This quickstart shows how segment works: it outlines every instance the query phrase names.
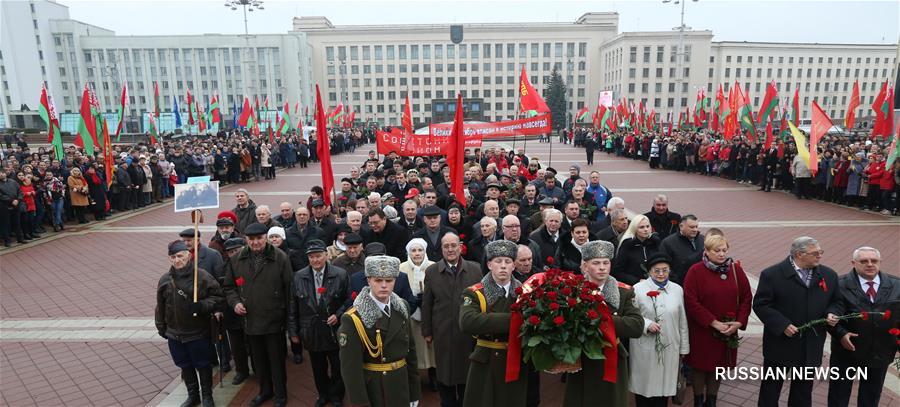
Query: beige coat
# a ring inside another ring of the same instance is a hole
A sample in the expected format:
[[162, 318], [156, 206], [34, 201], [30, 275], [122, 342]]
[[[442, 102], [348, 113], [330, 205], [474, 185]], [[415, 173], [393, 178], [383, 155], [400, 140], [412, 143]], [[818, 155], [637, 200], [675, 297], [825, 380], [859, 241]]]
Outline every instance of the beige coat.
[[[412, 336], [416, 346], [418, 369], [427, 369], [436, 367], [433, 344], [427, 343], [422, 335], [421, 322], [421, 310], [417, 309], [411, 316], [412, 332]], [[435, 263], [425, 258], [417, 271], [412, 261], [408, 260], [400, 264], [400, 271], [408, 277], [409, 282], [413, 295], [417, 295], [423, 292], [425, 275], [425, 270]]]
[[69, 176], [67, 182], [70, 194], [70, 197], [72, 206], [89, 206], [89, 194], [88, 185], [85, 179], [82, 177]]

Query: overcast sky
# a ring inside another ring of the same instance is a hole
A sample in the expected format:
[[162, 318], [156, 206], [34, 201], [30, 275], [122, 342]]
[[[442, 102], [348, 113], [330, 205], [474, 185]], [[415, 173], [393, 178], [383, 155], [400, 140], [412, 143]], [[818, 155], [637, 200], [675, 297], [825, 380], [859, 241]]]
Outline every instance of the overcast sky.
[[[283, 33], [292, 29], [291, 17], [320, 15], [329, 18], [334, 25], [435, 23], [531, 22], [569, 22], [586, 12], [618, 11], [620, 31], [650, 31], [669, 30], [680, 24], [681, 5], [663, 4], [662, 0], [648, 1], [543, 1], [531, 0], [471, 1], [449, 0], [388, 1], [382, 0], [350, 1], [299, 1], [265, 0], [265, 10], [248, 13], [250, 33]], [[685, 8], [685, 23], [694, 29], [713, 30], [715, 41], [750, 41], [848, 43], [896, 43], [900, 34], [900, 0], [868, 1], [745, 1], [702, 0], [698, 2], [688, 1]], [[242, 12], [224, 7], [225, 0], [124, 0], [108, 1], [86, 0], [57, 0], [69, 7], [71, 18], [113, 30], [119, 35], [193, 34], [214, 33], [243, 34]]]

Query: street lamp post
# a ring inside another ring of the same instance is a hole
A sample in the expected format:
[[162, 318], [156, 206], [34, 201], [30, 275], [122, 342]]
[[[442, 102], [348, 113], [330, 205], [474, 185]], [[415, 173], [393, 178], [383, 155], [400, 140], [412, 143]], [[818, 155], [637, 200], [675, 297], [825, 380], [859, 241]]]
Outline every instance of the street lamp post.
[[[680, 20], [680, 24], [678, 27], [674, 27], [671, 29], [679, 32], [678, 41], [678, 49], [676, 55], [676, 83], [680, 84], [684, 81], [683, 76], [683, 64], [685, 55], [684, 48], [684, 41], [685, 31], [688, 31], [692, 29], [691, 27], [686, 25], [684, 21], [685, 9], [686, 0], [662, 0], [664, 4], [673, 3], [676, 5], [681, 4]], [[675, 90], [678, 92], [683, 92], [680, 90]], [[699, 0], [691, 0], [696, 2]]]
[[246, 97], [248, 94], [247, 90], [255, 89], [255, 71], [251, 72], [249, 68], [251, 68], [255, 65], [250, 61], [254, 54], [250, 46], [249, 40], [248, 17], [247, 13], [256, 10], [264, 10], [264, 0], [226, 0], [224, 6], [234, 11], [238, 10], [239, 6], [243, 10], [243, 14], [245, 33], [245, 56], [242, 60], [242, 65], [246, 65], [243, 74], [248, 76], [250, 80], [243, 81], [243, 87], [242, 92]]

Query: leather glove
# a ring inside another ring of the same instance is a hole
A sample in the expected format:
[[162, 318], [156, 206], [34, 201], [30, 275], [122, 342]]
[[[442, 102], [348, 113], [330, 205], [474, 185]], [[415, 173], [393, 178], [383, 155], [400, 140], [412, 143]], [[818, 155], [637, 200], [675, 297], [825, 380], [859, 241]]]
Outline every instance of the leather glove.
[[201, 303], [197, 302], [191, 302], [189, 308], [192, 315], [200, 315], [202, 310], [202, 308]]

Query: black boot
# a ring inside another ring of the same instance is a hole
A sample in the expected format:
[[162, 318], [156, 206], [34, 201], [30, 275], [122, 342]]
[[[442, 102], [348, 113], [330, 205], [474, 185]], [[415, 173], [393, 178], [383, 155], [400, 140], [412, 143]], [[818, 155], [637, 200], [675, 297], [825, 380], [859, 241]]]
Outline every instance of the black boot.
[[179, 407], [193, 407], [199, 405], [201, 401], [199, 390], [199, 384], [196, 371], [192, 368], [182, 369], [182, 375], [181, 375], [187, 389], [188, 397]]
[[703, 395], [694, 395], [694, 401], [693, 406], [696, 407], [703, 407], [705, 406], [703, 398]]
[[716, 407], [717, 395], [713, 395], [707, 394], [706, 399], [703, 405], [705, 407]]
[[429, 390], [433, 392], [437, 392], [438, 390], [436, 376], [436, 368], [430, 368], [427, 370], [428, 374], [428, 386]]
[[213, 398], [212, 371], [212, 367], [207, 367], [202, 369], [198, 369], [200, 380], [200, 388], [203, 407], [216, 407]]

